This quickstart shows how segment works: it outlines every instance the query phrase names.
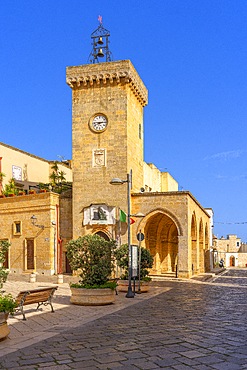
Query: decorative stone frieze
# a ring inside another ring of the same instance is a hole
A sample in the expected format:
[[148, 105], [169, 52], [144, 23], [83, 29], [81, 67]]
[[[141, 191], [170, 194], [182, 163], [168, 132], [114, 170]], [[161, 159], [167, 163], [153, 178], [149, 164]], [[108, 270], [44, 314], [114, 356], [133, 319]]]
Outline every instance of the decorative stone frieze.
[[67, 76], [66, 79], [67, 84], [73, 89], [82, 87], [103, 86], [109, 84], [127, 84], [130, 88], [134, 94], [143, 106], [148, 105], [148, 94], [147, 90], [145, 86], [139, 77], [135, 69], [130, 61], [126, 60], [127, 61], [123, 61], [104, 63], [94, 64], [71, 67], [68, 67], [66, 73]]

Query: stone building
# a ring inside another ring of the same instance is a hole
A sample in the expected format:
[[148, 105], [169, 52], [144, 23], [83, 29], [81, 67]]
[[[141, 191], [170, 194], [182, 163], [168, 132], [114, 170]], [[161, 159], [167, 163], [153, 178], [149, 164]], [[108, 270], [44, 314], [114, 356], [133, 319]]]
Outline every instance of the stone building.
[[73, 184], [73, 238], [90, 233], [96, 233], [107, 238], [121, 239], [121, 242], [127, 242], [126, 227], [119, 227], [119, 209], [127, 212], [128, 202], [128, 185], [112, 186], [110, 183], [113, 178], [119, 178], [126, 182], [131, 176], [131, 206], [130, 213], [133, 215], [141, 213], [145, 216], [137, 219], [131, 227], [131, 243], [137, 244], [136, 235], [141, 229], [145, 236], [143, 246], [149, 248], [155, 259], [154, 267], [151, 273], [157, 275], [177, 272], [178, 277], [189, 277], [210, 269], [209, 249], [211, 245], [210, 236], [210, 215], [188, 191], [178, 191], [178, 184], [168, 172], [162, 173], [152, 164], [145, 164], [143, 154], [143, 108], [148, 104], [148, 93], [146, 88], [132, 64], [129, 60], [113, 62], [67, 67], [67, 84], [72, 88], [72, 112]]
[[217, 266], [219, 261], [223, 258], [225, 267], [247, 267], [247, 249], [245, 244], [234, 234], [229, 234], [226, 238], [222, 236], [221, 238], [214, 237], [213, 241], [214, 255], [214, 265]]
[[[119, 244], [127, 242], [127, 224], [119, 221], [120, 210], [127, 212], [129, 207], [134, 222], [131, 226], [131, 244], [137, 244], [136, 234], [141, 231], [144, 235], [143, 246], [149, 249], [154, 257], [154, 266], [150, 274], [154, 275], [171, 274], [186, 278], [210, 270], [211, 224], [212, 218], [207, 210], [201, 206], [189, 191], [178, 191], [178, 182], [167, 172], [162, 172], [153, 164], [144, 162], [144, 139], [143, 110], [148, 102], [148, 91], [131, 62], [127, 59], [122, 61], [98, 63], [67, 67], [66, 80], [72, 91], [72, 170], [73, 178], [72, 197], [70, 192], [59, 195], [52, 192], [0, 199], [1, 239], [8, 239], [11, 243], [8, 259], [8, 266], [12, 272], [37, 272], [41, 274], [51, 274], [70, 271], [66, 260], [66, 241], [86, 234], [97, 233], [103, 237], [117, 239]], [[0, 149], [1, 165], [0, 172], [7, 172], [19, 182], [41, 182], [50, 177], [50, 162], [28, 154], [22, 158], [23, 152], [1, 143]], [[110, 183], [115, 178], [122, 179], [122, 186], [114, 186]], [[71, 176], [69, 165], [66, 173]], [[7, 159], [6, 151], [11, 149]]]
[[[64, 235], [63, 240], [65, 242], [71, 239], [72, 235], [71, 214], [71, 191], [59, 195], [51, 191], [43, 192], [39, 189], [39, 183], [49, 183], [54, 161], [48, 161], [31, 154], [5, 144], [0, 142], [0, 172], [5, 175], [0, 183], [1, 192], [10, 179], [14, 180], [15, 186], [19, 195], [4, 197], [0, 197], [0, 240], [8, 240], [11, 244], [5, 265], [9, 268], [12, 273], [18, 273], [25, 272], [29, 273], [34, 271], [40, 274], [49, 275], [62, 271], [65, 262], [62, 244], [61, 233]], [[72, 174], [71, 167], [69, 162], [63, 163], [59, 161], [58, 166], [59, 170], [63, 171], [68, 182], [72, 182]]]

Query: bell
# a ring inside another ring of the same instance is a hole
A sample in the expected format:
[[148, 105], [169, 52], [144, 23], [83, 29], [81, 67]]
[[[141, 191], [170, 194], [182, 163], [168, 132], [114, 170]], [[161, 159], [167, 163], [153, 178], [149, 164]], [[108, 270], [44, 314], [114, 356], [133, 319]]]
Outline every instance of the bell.
[[97, 57], [104, 57], [104, 54], [102, 49], [101, 48], [98, 50]]
[[104, 44], [102, 37], [99, 37], [97, 43], [101, 45]]

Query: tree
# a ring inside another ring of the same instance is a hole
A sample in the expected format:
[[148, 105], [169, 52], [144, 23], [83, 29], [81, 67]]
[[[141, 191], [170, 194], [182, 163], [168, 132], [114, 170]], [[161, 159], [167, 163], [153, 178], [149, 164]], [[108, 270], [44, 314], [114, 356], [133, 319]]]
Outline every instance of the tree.
[[113, 251], [116, 247], [116, 243], [114, 240], [108, 241], [96, 234], [92, 235], [86, 235], [75, 240], [69, 241], [67, 245], [67, 257], [71, 267], [74, 271], [78, 270], [79, 272], [81, 287], [89, 288], [94, 287], [101, 287], [108, 282], [114, 267], [113, 260]]
[[6, 256], [10, 246], [10, 244], [8, 241], [4, 240], [3, 240], [1, 241], [0, 242], [0, 290], [3, 286], [3, 283], [5, 283], [7, 279], [8, 273], [9, 273], [4, 266], [4, 262], [6, 261]]

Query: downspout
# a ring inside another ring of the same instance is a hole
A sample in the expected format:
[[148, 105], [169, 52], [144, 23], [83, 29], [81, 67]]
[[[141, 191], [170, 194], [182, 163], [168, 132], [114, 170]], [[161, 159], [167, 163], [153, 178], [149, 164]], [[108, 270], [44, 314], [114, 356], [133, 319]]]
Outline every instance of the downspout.
[[56, 204], [56, 234], [57, 252], [57, 274], [62, 274], [62, 241], [60, 237], [60, 225], [59, 210], [59, 206], [60, 205]]

